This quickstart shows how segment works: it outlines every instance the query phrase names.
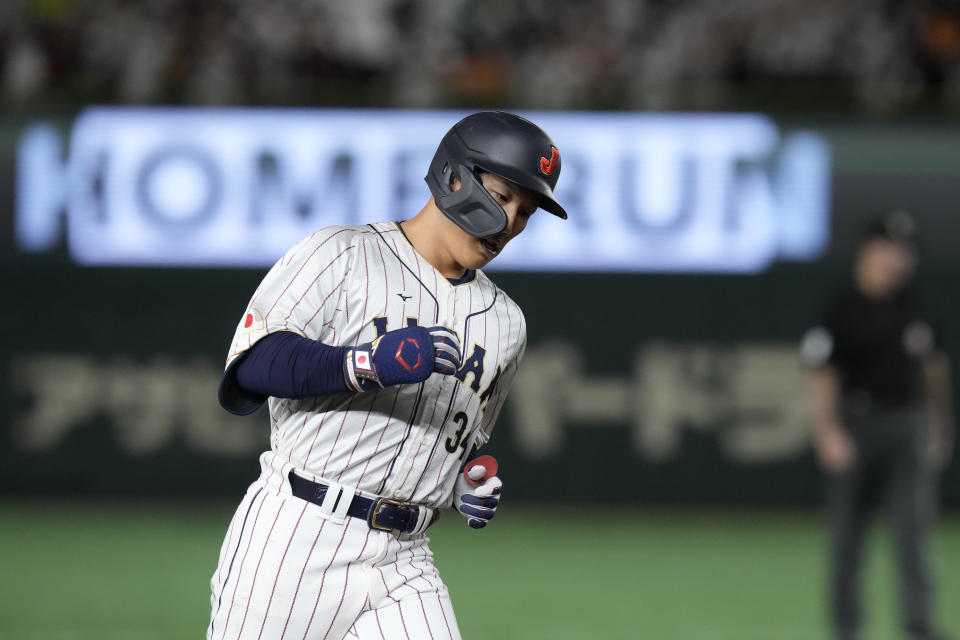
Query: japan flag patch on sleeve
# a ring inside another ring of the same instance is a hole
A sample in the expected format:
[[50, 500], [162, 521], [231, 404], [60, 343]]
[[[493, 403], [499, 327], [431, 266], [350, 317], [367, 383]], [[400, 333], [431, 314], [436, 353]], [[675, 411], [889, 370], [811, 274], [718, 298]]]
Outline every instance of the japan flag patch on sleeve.
[[250, 306], [246, 311], [241, 319], [238, 334], [245, 334], [250, 332], [263, 330], [265, 323], [263, 316], [256, 308]]

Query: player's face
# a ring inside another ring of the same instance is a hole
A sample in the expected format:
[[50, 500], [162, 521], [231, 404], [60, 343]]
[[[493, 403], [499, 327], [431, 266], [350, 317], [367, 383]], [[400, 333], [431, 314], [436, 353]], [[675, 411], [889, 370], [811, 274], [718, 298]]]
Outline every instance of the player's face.
[[[539, 207], [539, 198], [530, 191], [491, 173], [481, 173], [480, 179], [483, 186], [506, 212], [508, 221], [504, 230], [497, 234], [483, 238], [476, 238], [464, 232], [459, 236], [456, 249], [457, 262], [468, 269], [482, 268], [500, 253], [508, 242], [523, 231], [530, 217]], [[455, 181], [454, 189], [459, 188]]]

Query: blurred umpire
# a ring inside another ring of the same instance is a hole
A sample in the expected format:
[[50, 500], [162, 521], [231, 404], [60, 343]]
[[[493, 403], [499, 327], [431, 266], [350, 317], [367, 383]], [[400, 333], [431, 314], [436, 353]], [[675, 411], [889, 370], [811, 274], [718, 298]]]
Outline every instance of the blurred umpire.
[[804, 358], [811, 367], [810, 388], [816, 455], [828, 478], [828, 509], [831, 538], [830, 613], [837, 640], [861, 639], [861, 614], [858, 593], [863, 541], [870, 508], [881, 499], [889, 510], [895, 543], [904, 629], [912, 640], [944, 638], [935, 631], [932, 612], [933, 592], [926, 544], [936, 506], [936, 477], [949, 461], [953, 434], [949, 367], [911, 285], [916, 256], [914, 220], [904, 211], [891, 212], [870, 225], [858, 240], [851, 284], [827, 305], [819, 326], [807, 331], [802, 344]]

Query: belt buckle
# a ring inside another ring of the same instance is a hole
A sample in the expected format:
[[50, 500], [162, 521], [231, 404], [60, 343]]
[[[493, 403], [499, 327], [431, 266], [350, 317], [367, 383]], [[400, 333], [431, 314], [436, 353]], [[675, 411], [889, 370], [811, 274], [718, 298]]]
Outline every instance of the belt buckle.
[[378, 525], [376, 521], [378, 515], [381, 508], [384, 504], [400, 507], [406, 507], [407, 505], [402, 502], [382, 497], [379, 497], [374, 504], [369, 513], [368, 518], [368, 525], [373, 529], [388, 532], [396, 531], [395, 529]]

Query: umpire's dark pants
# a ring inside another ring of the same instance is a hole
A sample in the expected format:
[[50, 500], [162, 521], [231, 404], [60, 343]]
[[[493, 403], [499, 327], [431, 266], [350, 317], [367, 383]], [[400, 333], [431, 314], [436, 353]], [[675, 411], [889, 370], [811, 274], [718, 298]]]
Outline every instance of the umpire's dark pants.
[[927, 559], [927, 536], [935, 510], [936, 497], [935, 480], [924, 455], [928, 427], [925, 412], [919, 409], [910, 408], [894, 410], [845, 411], [845, 423], [858, 448], [858, 462], [847, 472], [829, 477], [828, 504], [832, 543], [831, 590], [831, 611], [838, 640], [852, 640], [860, 637], [861, 613], [859, 598], [859, 580], [864, 536], [871, 508], [878, 502], [885, 502], [891, 518], [898, 566], [903, 625], [911, 638], [924, 639], [933, 636], [931, 613], [932, 588]]

